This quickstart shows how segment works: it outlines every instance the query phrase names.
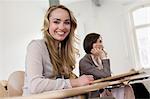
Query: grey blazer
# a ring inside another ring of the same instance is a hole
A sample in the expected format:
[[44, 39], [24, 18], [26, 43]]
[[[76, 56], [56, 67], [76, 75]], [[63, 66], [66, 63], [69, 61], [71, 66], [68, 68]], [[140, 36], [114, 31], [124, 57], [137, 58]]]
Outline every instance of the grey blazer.
[[103, 59], [102, 61], [103, 69], [99, 70], [98, 68], [94, 63], [90, 54], [86, 54], [79, 62], [80, 75], [86, 74], [87, 75], [93, 75], [94, 77], [94, 79], [98, 79], [107, 77], [111, 76], [110, 63], [109, 59]]
[[[79, 65], [80, 75], [86, 74], [84, 75], [93, 75], [95, 80], [98, 79], [107, 77], [111, 76], [110, 63], [109, 59], [103, 59], [102, 61], [103, 69], [99, 70], [98, 68], [93, 61], [91, 56], [90, 54], [86, 54], [79, 62]], [[96, 99], [100, 96], [98, 95], [104, 90], [102, 89], [100, 90], [95, 91], [88, 93], [90, 94], [86, 94], [84, 95], [88, 98], [96, 98]], [[112, 97], [110, 98], [108, 99], [115, 99]]]

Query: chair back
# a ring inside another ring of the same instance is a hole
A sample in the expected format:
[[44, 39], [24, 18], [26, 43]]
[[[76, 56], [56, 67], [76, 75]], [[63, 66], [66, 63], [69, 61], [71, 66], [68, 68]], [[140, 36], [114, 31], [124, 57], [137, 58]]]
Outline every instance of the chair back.
[[14, 72], [9, 76], [8, 81], [8, 87], [7, 85], [8, 91], [8, 96], [21, 96], [23, 92], [22, 88], [24, 84], [24, 71], [16, 71]]

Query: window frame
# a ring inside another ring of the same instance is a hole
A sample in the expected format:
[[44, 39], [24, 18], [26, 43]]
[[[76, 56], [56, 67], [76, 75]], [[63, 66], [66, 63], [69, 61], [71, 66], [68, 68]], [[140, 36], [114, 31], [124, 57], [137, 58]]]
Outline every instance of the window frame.
[[[134, 62], [136, 66], [136, 68], [145, 68], [145, 66], [142, 66], [140, 58], [140, 53], [138, 47], [138, 43], [136, 33], [136, 29], [150, 27], [150, 23], [146, 24], [138, 25], [136, 26], [134, 25], [133, 12], [141, 8], [146, 7], [150, 7], [150, 3], [143, 3], [145, 4], [141, 4], [134, 7], [129, 11], [129, 17], [130, 21], [129, 19], [131, 27], [130, 30], [131, 28], [131, 33], [133, 34], [128, 34], [132, 36], [131, 39], [131, 44], [132, 42], [131, 46], [133, 47], [131, 47], [133, 51], [133, 54]], [[150, 66], [149, 67], [150, 69]]]

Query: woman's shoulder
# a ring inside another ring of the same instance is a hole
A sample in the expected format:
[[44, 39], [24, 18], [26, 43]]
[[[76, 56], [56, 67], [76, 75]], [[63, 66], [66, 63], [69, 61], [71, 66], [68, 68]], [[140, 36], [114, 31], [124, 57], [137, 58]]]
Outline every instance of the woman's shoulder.
[[83, 58], [81, 59], [91, 59], [91, 55], [89, 54], [85, 54]]
[[42, 39], [35, 39], [31, 41], [30, 41], [29, 45], [32, 44], [43, 44], [44, 42], [44, 40]]
[[90, 54], [86, 54], [82, 57], [84, 58], [81, 58], [80, 62], [86, 62], [84, 61], [88, 62], [86, 61], [91, 61], [91, 55]]
[[42, 39], [37, 39], [30, 41], [30, 43], [29, 43], [27, 48], [33, 48], [39, 50], [37, 49], [45, 47], [45, 41]]
[[30, 45], [35, 46], [33, 45], [37, 46], [36, 45], [40, 46], [45, 44], [44, 40], [42, 39], [37, 39], [30, 41], [30, 42], [28, 46], [32, 46]]

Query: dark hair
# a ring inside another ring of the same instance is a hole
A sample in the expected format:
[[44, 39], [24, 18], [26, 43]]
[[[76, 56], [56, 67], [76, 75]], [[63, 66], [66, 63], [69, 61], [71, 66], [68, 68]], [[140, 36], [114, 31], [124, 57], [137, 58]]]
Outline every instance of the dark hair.
[[84, 40], [83, 45], [84, 49], [87, 54], [91, 54], [91, 50], [93, 47], [93, 43], [96, 43], [97, 40], [100, 36], [100, 34], [94, 33], [90, 33], [87, 35], [86, 36]]

